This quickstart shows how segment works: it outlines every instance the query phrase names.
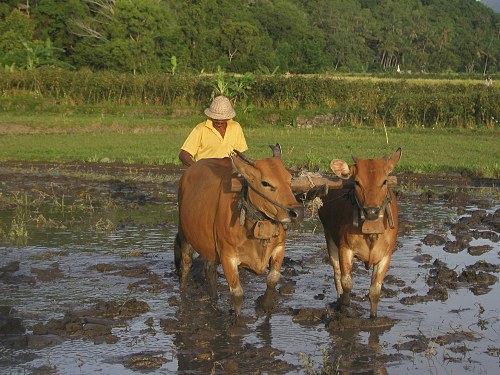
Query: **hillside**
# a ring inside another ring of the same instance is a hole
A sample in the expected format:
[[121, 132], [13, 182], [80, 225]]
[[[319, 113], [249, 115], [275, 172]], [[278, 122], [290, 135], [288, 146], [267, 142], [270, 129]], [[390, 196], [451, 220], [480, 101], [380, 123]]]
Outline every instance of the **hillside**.
[[74, 0], [63, 2], [56, 0], [34, 0], [20, 4], [18, 0], [7, 0], [0, 5], [0, 63], [6, 70], [31, 69], [44, 65], [55, 65], [74, 69], [111, 70], [136, 73], [160, 71], [181, 72], [215, 72], [219, 66], [227, 72], [296, 73], [352, 72], [383, 72], [401, 70], [407, 72], [452, 72], [491, 74], [500, 71], [500, 16], [484, 4], [498, 8], [499, 1], [451, 0], [400, 0], [396, 1], [366, 0], [224, 0], [187, 1], [161, 0]]

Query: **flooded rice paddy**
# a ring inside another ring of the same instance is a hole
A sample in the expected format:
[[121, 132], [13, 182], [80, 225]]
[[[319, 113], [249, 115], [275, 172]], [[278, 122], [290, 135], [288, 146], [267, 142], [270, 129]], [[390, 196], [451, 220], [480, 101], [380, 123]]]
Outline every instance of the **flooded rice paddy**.
[[[273, 310], [269, 314], [260, 310], [254, 302], [264, 293], [266, 276], [241, 271], [244, 293], [243, 324], [234, 325], [228, 287], [219, 267], [219, 301], [210, 300], [204, 284], [201, 261], [195, 259], [187, 291], [180, 293], [173, 260], [173, 243], [176, 231], [175, 179], [156, 188], [165, 190], [161, 199], [139, 183], [128, 184], [128, 190], [116, 182], [87, 182], [73, 178], [65, 200], [53, 188], [37, 186], [36, 178], [49, 176], [35, 173], [29, 188], [25, 181], [13, 199], [12, 185], [2, 184], [0, 213], [0, 374], [136, 374], [140, 373], [177, 374], [403, 374], [498, 374], [500, 369], [500, 290], [498, 283], [500, 248], [500, 204], [497, 189], [424, 188], [412, 190], [400, 185], [400, 231], [397, 248], [386, 277], [377, 319], [369, 319], [368, 294], [370, 275], [359, 263], [354, 273], [353, 300], [350, 307], [338, 312], [332, 270], [327, 260], [321, 225], [311, 208], [304, 223], [289, 228], [285, 260]], [[44, 197], [43, 203], [35, 204], [40, 195]], [[77, 189], [91, 193], [85, 197]]]

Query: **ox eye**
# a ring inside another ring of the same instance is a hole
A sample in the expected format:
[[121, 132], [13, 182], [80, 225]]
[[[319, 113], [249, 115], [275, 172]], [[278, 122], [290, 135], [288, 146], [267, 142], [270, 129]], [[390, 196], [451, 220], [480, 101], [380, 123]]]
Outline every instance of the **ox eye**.
[[386, 180], [385, 179], [382, 185], [384, 186], [387, 185], [388, 181]]
[[361, 186], [360, 182], [357, 180], [354, 181], [354, 182], [356, 186], [359, 186], [357, 187]]
[[263, 188], [268, 188], [272, 191], [275, 191], [276, 190], [271, 184], [266, 181], [261, 181], [261, 186], [265, 187]]

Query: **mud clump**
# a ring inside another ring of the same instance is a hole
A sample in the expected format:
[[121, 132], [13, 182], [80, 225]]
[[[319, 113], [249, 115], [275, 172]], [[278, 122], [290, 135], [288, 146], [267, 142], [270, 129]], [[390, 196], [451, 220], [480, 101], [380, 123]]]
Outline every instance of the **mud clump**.
[[423, 335], [409, 335], [405, 337], [413, 339], [404, 343], [398, 343], [392, 346], [398, 350], [404, 350], [419, 353], [426, 351], [431, 340]]
[[144, 352], [130, 355], [123, 360], [124, 367], [134, 370], [145, 370], [158, 369], [164, 364], [168, 362], [167, 359], [162, 356], [162, 353], [150, 353]]
[[12, 315], [13, 310], [11, 306], [0, 306], [0, 335], [23, 334], [26, 330], [23, 324], [21, 319]]
[[464, 192], [459, 191], [457, 192], [448, 192], [444, 193], [439, 197], [448, 203], [449, 205], [458, 206], [465, 206], [470, 200], [470, 195]]
[[167, 286], [162, 280], [161, 276], [153, 272], [147, 267], [143, 265], [129, 266], [120, 266], [112, 264], [101, 264], [103, 263], [89, 267], [90, 270], [96, 270], [99, 272], [109, 274], [114, 276], [118, 276], [134, 278], [142, 278], [142, 280], [133, 282], [128, 285], [128, 289], [139, 291], [146, 291], [154, 293], [160, 292], [161, 290], [166, 288]]
[[24, 275], [18, 275], [20, 268], [20, 261], [13, 261], [0, 268], [0, 282], [7, 284], [28, 284], [32, 285], [36, 284], [36, 278], [32, 276]]
[[434, 234], [428, 234], [422, 241], [422, 243], [428, 246], [439, 246], [445, 244], [447, 239], [446, 238], [445, 236]]
[[92, 266], [88, 269], [94, 269], [100, 272], [104, 273], [108, 273], [112, 275], [127, 277], [145, 277], [149, 275], [150, 271], [146, 266], [120, 266], [109, 264], [98, 264], [94, 266]]
[[421, 202], [428, 203], [435, 201], [440, 198], [439, 197], [438, 194], [430, 190], [420, 194], [419, 199]]
[[406, 285], [405, 281], [392, 275], [386, 275], [384, 279], [384, 284], [397, 285], [395, 286], [403, 287]]
[[476, 231], [472, 231], [472, 236], [476, 239], [486, 239], [490, 241], [495, 243], [499, 242], [500, 236], [496, 233], [492, 231], [486, 230], [487, 231], [482, 231], [474, 230]]
[[327, 313], [326, 309], [322, 308], [315, 309], [311, 308], [304, 308], [300, 309], [294, 309], [291, 311], [292, 315], [292, 321], [303, 324], [317, 324], [324, 321], [327, 317]]
[[419, 254], [413, 258], [414, 261], [418, 263], [427, 263], [431, 261], [433, 257], [429, 254]]
[[98, 316], [109, 318], [133, 318], [141, 315], [151, 310], [150, 309], [149, 305], [145, 302], [134, 299], [130, 299], [122, 303], [114, 301], [98, 302], [95, 306], [95, 311]]
[[484, 272], [480, 271], [479, 273], [474, 270], [470, 269], [468, 270], [464, 270], [461, 274], [458, 279], [459, 281], [471, 284], [487, 286], [491, 286], [498, 282], [498, 277], [494, 275]]
[[173, 289], [172, 285], [168, 287], [165, 283], [163, 283], [160, 275], [154, 273], [150, 273], [147, 278], [136, 282], [131, 283], [128, 285], [128, 289], [151, 292], [152, 293], [157, 293], [166, 288]]
[[53, 263], [50, 267], [41, 269], [42, 268], [36, 268], [32, 267], [30, 272], [37, 275], [37, 279], [43, 282], [48, 282], [56, 280], [64, 277], [64, 272], [59, 268], [59, 264], [57, 263]]
[[[429, 347], [436, 344], [444, 346], [456, 343], [461, 343], [465, 341], [478, 341], [479, 339], [478, 335], [472, 332], [462, 331], [457, 331], [455, 332], [447, 333], [443, 335], [435, 337], [427, 337], [424, 335], [409, 335], [405, 337], [412, 339], [406, 342], [393, 345], [394, 348], [398, 350], [404, 350], [419, 353], [428, 351], [431, 355], [433, 351]], [[461, 352], [464, 350], [459, 348], [456, 352]]]
[[429, 276], [426, 283], [430, 286], [436, 285], [437, 284], [446, 286], [446, 287], [455, 289], [457, 286], [458, 276], [457, 272], [451, 269], [443, 262], [437, 259], [433, 264], [434, 268], [429, 270]]
[[390, 328], [396, 324], [398, 320], [387, 317], [368, 318], [370, 319], [363, 318], [343, 317], [337, 316], [328, 321], [327, 328], [330, 331], [339, 331], [352, 329], [353, 330], [357, 330], [369, 332], [370, 330], [383, 328], [386, 329]]
[[473, 256], [478, 256], [488, 252], [494, 248], [490, 245], [482, 245], [480, 246], [470, 246], [467, 251], [468, 251], [469, 254]]
[[[53, 345], [61, 344], [64, 340], [80, 338], [91, 339], [96, 344], [112, 344], [118, 341], [118, 337], [112, 334], [112, 328], [124, 325], [120, 319], [133, 318], [149, 311], [149, 306], [144, 302], [133, 299], [120, 303], [114, 301], [97, 303], [93, 309], [69, 312], [62, 318], [54, 318], [45, 323], [38, 323], [33, 326], [32, 334], [26, 334], [21, 319], [11, 317], [10, 312], [6, 315], [7, 308], [1, 310], [0, 321], [0, 340], [5, 346], [13, 348], [42, 348]], [[9, 335], [3, 337], [1, 335]]]
[[[0, 275], [4, 274], [5, 273], [13, 273], [19, 271], [20, 267], [20, 262], [18, 261], [13, 261], [4, 266], [0, 267]], [[1, 279], [1, 275], [0, 277]]]
[[68, 313], [64, 318], [51, 320], [45, 324], [36, 324], [33, 328], [33, 336], [57, 336], [67, 339], [84, 337], [82, 338], [94, 339], [94, 343], [114, 343], [118, 341], [117, 337], [111, 334], [112, 327], [118, 323], [112, 321], [90, 317], [82, 317], [73, 313]]

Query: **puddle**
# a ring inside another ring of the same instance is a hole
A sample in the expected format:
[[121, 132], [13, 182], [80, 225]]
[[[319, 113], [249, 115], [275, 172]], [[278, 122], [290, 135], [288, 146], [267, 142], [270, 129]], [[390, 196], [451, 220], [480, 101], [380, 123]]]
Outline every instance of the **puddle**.
[[[103, 373], [107, 374], [170, 373], [190, 374], [229, 373], [304, 374], [322, 370], [355, 373], [497, 373], [499, 368], [500, 336], [500, 291], [497, 280], [480, 287], [473, 281], [460, 279], [463, 270], [481, 260], [491, 267], [475, 271], [498, 277], [500, 246], [497, 232], [484, 223], [467, 229], [472, 236], [466, 246], [487, 246], [481, 255], [472, 256], [466, 248], [456, 253], [444, 251], [445, 244], [424, 244], [424, 240], [430, 233], [454, 242], [458, 235], [454, 226], [481, 209], [483, 216], [493, 216], [500, 203], [494, 200], [488, 208], [479, 208], [476, 201], [463, 206], [451, 205], [444, 198], [422, 203], [415, 197], [406, 197], [400, 201], [400, 220], [406, 229], [400, 235], [385, 282], [377, 319], [369, 320], [369, 275], [359, 264], [355, 270], [352, 307], [339, 314], [332, 305], [336, 298], [331, 265], [327, 261], [324, 239], [319, 221], [312, 219], [290, 229], [281, 281], [274, 311], [268, 315], [256, 309], [255, 301], [265, 290], [265, 275], [257, 276], [241, 270], [245, 298], [242, 312], [246, 324], [242, 327], [233, 327], [229, 291], [219, 266], [219, 301], [212, 302], [204, 288], [199, 262], [193, 265], [189, 289], [181, 295], [174, 272], [173, 243], [176, 232], [176, 206], [170, 203], [98, 210], [68, 218], [48, 213], [43, 214], [63, 224], [55, 227], [29, 227], [26, 243], [14, 244], [5, 239], [0, 242], [0, 305], [10, 308], [0, 316], [0, 323], [11, 319], [11, 328], [17, 325], [21, 332], [0, 335], [0, 372], [8, 374], [44, 373]], [[446, 287], [447, 298], [422, 300], [404, 297], [427, 296], [430, 289], [429, 278], [444, 269], [456, 271], [455, 288]], [[36, 335], [60, 324], [64, 317], [68, 319], [59, 335]], [[4, 227], [12, 221], [13, 211], [0, 211], [0, 222]], [[91, 333], [89, 326], [103, 330], [103, 335]], [[127, 306], [143, 303], [144, 311]], [[444, 262], [447, 268], [441, 268], [437, 260]]]

